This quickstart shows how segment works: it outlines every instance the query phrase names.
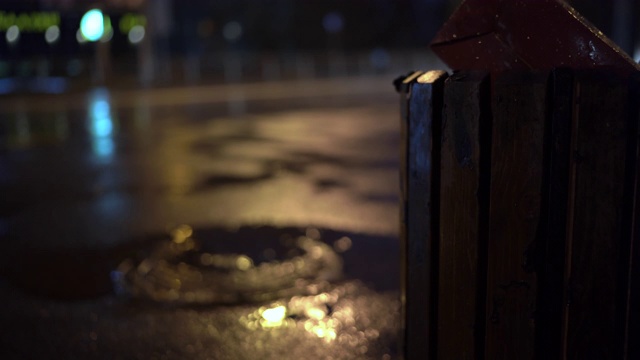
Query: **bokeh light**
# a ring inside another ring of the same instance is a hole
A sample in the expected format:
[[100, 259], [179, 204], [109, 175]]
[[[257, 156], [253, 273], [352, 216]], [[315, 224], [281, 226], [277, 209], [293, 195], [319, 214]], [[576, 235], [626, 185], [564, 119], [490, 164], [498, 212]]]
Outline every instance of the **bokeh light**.
[[242, 37], [243, 31], [242, 25], [238, 22], [236, 21], [232, 21], [228, 23], [223, 27], [223, 35], [226, 40], [230, 42], [236, 42]]
[[388, 51], [383, 48], [376, 48], [371, 51], [370, 56], [370, 62], [372, 66], [375, 70], [383, 70], [387, 69], [390, 65], [391, 61], [391, 57]]
[[114, 32], [111, 21], [110, 17], [106, 15], [104, 15], [104, 32], [101, 38], [100, 37], [100, 42], [106, 42], [110, 41], [113, 37]]
[[16, 43], [19, 39], [20, 35], [20, 31], [17, 25], [11, 25], [7, 30], [5, 36], [8, 43], [12, 44]]
[[102, 11], [96, 9], [92, 9], [85, 13], [81, 20], [80, 25], [80, 30], [82, 35], [86, 40], [91, 41], [96, 41], [100, 39], [103, 35], [105, 30], [104, 17]]
[[76, 39], [78, 43], [83, 44], [87, 42], [87, 40], [83, 35], [81, 30], [79, 28], [76, 33]]
[[334, 34], [338, 33], [342, 31], [344, 27], [344, 19], [342, 15], [338, 12], [331, 12], [326, 14], [323, 18], [322, 23], [323, 27], [327, 33]]
[[266, 322], [270, 324], [281, 324], [284, 319], [285, 319], [286, 315], [286, 307], [282, 305], [264, 310], [261, 315]]
[[110, 136], [113, 130], [113, 125], [110, 116], [110, 107], [107, 101], [100, 99], [93, 102], [91, 106], [92, 122], [92, 134], [97, 137], [105, 137]]
[[252, 259], [247, 256], [243, 255], [242, 255], [238, 257], [236, 261], [236, 265], [238, 269], [243, 271], [247, 270], [253, 266], [253, 262]]
[[48, 27], [46, 31], [45, 32], [45, 39], [47, 43], [52, 44], [58, 41], [60, 37], [60, 29], [57, 25], [53, 25], [49, 27]]
[[338, 253], [342, 253], [347, 251], [351, 248], [352, 244], [352, 240], [347, 237], [343, 237], [334, 242], [334, 248]]
[[111, 109], [109, 101], [109, 92], [105, 89], [96, 89], [91, 95], [89, 101], [88, 130], [92, 137], [92, 146], [94, 154], [101, 158], [108, 158], [112, 156], [115, 148], [115, 145], [112, 137], [114, 130], [114, 126], [111, 114]]
[[128, 39], [131, 44], [137, 44], [141, 42], [144, 39], [145, 35], [145, 28], [141, 25], [134, 25], [128, 33]]

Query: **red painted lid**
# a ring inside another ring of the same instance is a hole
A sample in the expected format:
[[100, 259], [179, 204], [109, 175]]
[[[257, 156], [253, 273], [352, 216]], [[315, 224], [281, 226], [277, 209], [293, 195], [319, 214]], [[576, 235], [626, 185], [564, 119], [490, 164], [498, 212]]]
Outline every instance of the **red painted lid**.
[[487, 70], [495, 73], [511, 69], [526, 69], [549, 70], [556, 67], [568, 67], [580, 69], [604, 66], [614, 68], [624, 76], [640, 70], [640, 66], [631, 59], [628, 55], [566, 3], [560, 0], [465, 0], [438, 32], [431, 44], [432, 50], [448, 65], [455, 70]]

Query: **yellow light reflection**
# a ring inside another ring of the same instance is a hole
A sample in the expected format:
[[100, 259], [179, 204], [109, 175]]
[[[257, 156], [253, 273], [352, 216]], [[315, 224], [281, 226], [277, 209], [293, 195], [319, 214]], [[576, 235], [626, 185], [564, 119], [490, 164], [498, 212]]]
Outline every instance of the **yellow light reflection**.
[[200, 261], [202, 265], [207, 266], [211, 265], [213, 263], [212, 259], [212, 255], [208, 253], [202, 253], [200, 257]]
[[185, 242], [185, 240], [192, 236], [193, 232], [192, 228], [188, 225], [180, 225], [180, 226], [173, 230], [172, 233], [173, 241], [178, 244]]
[[337, 252], [342, 253], [347, 251], [351, 248], [352, 244], [352, 242], [350, 238], [346, 237], [342, 237], [333, 244], [334, 248]]
[[320, 338], [323, 338], [325, 335], [325, 329], [321, 327], [317, 326], [313, 328], [313, 332]]
[[250, 330], [292, 327], [302, 329], [310, 335], [328, 343], [338, 341], [342, 344], [350, 344], [348, 346], [366, 348], [367, 341], [379, 338], [379, 332], [373, 328], [361, 332], [355, 325], [354, 304], [348, 301], [337, 306], [339, 298], [344, 293], [344, 289], [337, 289], [330, 292], [311, 296], [295, 296], [287, 303], [274, 303], [267, 307], [261, 307], [239, 321]]
[[287, 308], [283, 305], [281, 305], [274, 308], [268, 309], [262, 312], [262, 318], [269, 322], [274, 323], [278, 323], [282, 322], [287, 315]]
[[311, 319], [317, 320], [321, 320], [325, 318], [326, 314], [326, 311], [317, 307], [312, 307], [305, 310], [305, 315]]
[[284, 320], [286, 316], [286, 306], [281, 305], [274, 308], [270, 308], [263, 311], [261, 315], [265, 322], [263, 326], [270, 323], [271, 327], [280, 326]]
[[442, 76], [444, 72], [439, 70], [435, 70], [433, 71], [429, 71], [421, 75], [417, 80], [418, 83], [432, 83]]
[[236, 261], [236, 265], [238, 269], [244, 271], [250, 269], [253, 265], [252, 259], [244, 255], [242, 255], [238, 257]]

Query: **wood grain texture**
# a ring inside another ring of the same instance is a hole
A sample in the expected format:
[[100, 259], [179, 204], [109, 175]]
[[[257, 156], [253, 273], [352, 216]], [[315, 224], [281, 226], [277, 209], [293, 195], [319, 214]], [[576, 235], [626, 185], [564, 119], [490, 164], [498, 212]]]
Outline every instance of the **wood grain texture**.
[[543, 141], [545, 114], [546, 75], [533, 72], [523, 73], [508, 73], [495, 80], [493, 98], [493, 116], [488, 253], [487, 292], [486, 359], [531, 359], [534, 355], [534, 324], [536, 293], [536, 278], [531, 262], [531, 251], [537, 236], [540, 215], [541, 193], [543, 166]]
[[440, 137], [441, 115], [443, 90], [446, 73], [441, 71], [432, 71], [424, 74], [411, 83], [406, 120], [406, 142], [407, 146], [406, 173], [406, 208], [405, 225], [406, 229], [405, 260], [406, 276], [405, 297], [405, 358], [410, 359], [426, 359], [435, 354], [435, 333], [437, 297], [435, 287], [437, 282], [434, 278], [437, 264], [438, 229], [439, 221]]
[[447, 79], [443, 72], [417, 73], [405, 82], [402, 100], [402, 179], [401, 230], [404, 268], [403, 279], [405, 334], [405, 355], [407, 359], [640, 359], [640, 157], [640, 74], [627, 81], [606, 70], [576, 70], [558, 69], [549, 74], [538, 72], [510, 72], [489, 81], [482, 73], [460, 72]]
[[[420, 71], [415, 71], [404, 77], [398, 78], [396, 88], [400, 96], [400, 137], [401, 141], [400, 146], [400, 202], [399, 206], [400, 210], [400, 229], [399, 229], [401, 261], [401, 277], [400, 281], [401, 289], [402, 319], [402, 327], [405, 328], [406, 310], [407, 276], [407, 240], [408, 190], [408, 168], [409, 146], [409, 139], [408, 135], [409, 129], [409, 112], [411, 96], [411, 87], [413, 83], [424, 72]], [[404, 337], [401, 341], [405, 342]]]
[[632, 188], [633, 194], [630, 198], [634, 201], [631, 206], [631, 226], [629, 234], [629, 274], [627, 286], [626, 340], [625, 347], [625, 359], [636, 359], [640, 358], [640, 316], [640, 172], [640, 82], [640, 74], [636, 74], [631, 80], [628, 100], [629, 106], [630, 146], [632, 150], [630, 154], [632, 167], [626, 176], [631, 176], [633, 183]]
[[491, 124], [489, 100], [490, 96], [489, 80], [486, 73], [461, 72], [449, 77], [445, 85], [442, 136], [440, 224], [438, 314], [438, 359], [477, 359], [484, 349], [484, 315], [485, 302], [487, 217], [488, 211], [488, 175], [489, 169], [488, 158], [490, 150], [490, 140], [487, 135]]
[[542, 187], [542, 204], [539, 234], [533, 252], [538, 284], [535, 323], [535, 359], [561, 359], [564, 350], [562, 326], [565, 297], [565, 280], [564, 276], [566, 255], [567, 209], [569, 190], [569, 166], [571, 146], [571, 134], [574, 104], [573, 94], [574, 90], [573, 72], [568, 69], [556, 69], [550, 73], [547, 89], [547, 122], [545, 126], [543, 182]]
[[623, 319], [626, 282], [620, 276], [627, 260], [625, 245], [629, 239], [623, 239], [625, 219], [623, 201], [625, 194], [625, 166], [627, 149], [628, 129], [626, 109], [627, 89], [626, 83], [608, 74], [600, 75], [593, 73], [576, 73], [575, 107], [571, 160], [573, 187], [569, 211], [569, 219], [567, 279], [568, 295], [566, 313], [566, 359], [623, 359], [624, 323]]

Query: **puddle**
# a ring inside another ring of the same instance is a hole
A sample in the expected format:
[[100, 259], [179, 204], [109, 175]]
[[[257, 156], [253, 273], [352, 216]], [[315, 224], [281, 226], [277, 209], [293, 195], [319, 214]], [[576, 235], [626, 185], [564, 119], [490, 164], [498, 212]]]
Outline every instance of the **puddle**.
[[124, 245], [111, 248], [93, 248], [39, 249], [31, 247], [13, 251], [11, 256], [4, 256], [1, 275], [14, 287], [33, 295], [67, 301], [101, 297], [116, 293], [142, 299], [175, 304], [208, 304], [264, 301], [277, 298], [307, 295], [329, 288], [332, 283], [350, 280], [359, 280], [371, 289], [378, 291], [399, 291], [399, 241], [394, 237], [353, 233], [324, 229], [280, 228], [268, 226], [254, 227], [246, 226], [233, 229], [219, 227], [183, 228], [170, 234], [159, 234], [133, 239]]
[[258, 239], [200, 239], [189, 225], [182, 225], [172, 231], [170, 239], [160, 242], [145, 257], [124, 260], [111, 275], [117, 293], [164, 303], [192, 305], [215, 304], [230, 304], [265, 301], [293, 296], [314, 294], [327, 289], [330, 282], [340, 280], [342, 276], [342, 259], [330, 246], [320, 241], [320, 231], [313, 229], [307, 230], [305, 235], [294, 237], [289, 234], [274, 238]]

